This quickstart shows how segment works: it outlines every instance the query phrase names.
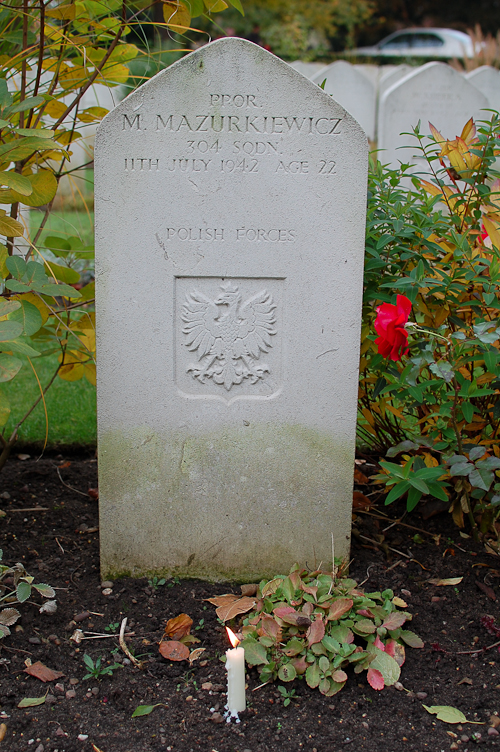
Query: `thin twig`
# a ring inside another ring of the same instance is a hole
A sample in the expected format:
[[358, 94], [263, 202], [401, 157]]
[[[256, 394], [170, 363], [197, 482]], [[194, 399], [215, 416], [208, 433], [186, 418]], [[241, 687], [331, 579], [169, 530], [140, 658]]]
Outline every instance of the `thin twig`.
[[50, 511], [50, 508], [44, 507], [34, 507], [30, 508], [18, 508], [5, 510], [9, 513], [14, 512], [24, 512], [28, 513], [29, 512]]
[[455, 654], [460, 655], [469, 655], [478, 654], [484, 652], [500, 645], [500, 641], [497, 641], [497, 642], [491, 645], [484, 648], [478, 650], [468, 651], [459, 651]]
[[86, 497], [88, 497], [88, 494], [80, 491], [77, 489], [64, 482], [61, 476], [58, 465], [57, 467], [56, 465], [56, 469], [60, 480], [63, 485], [69, 489], [77, 493]]
[[127, 616], [122, 621], [120, 629], [119, 640], [120, 647], [132, 663], [138, 668], [142, 668], [142, 663], [139, 661], [132, 655], [127, 646], [124, 638], [127, 621]]
[[[374, 540], [360, 534], [359, 537], [364, 540], [373, 544], [379, 548], [382, 548], [382, 544]], [[389, 546], [387, 546], [387, 549], [404, 557], [404, 558], [411, 559], [413, 558], [409, 555], [404, 553]]]

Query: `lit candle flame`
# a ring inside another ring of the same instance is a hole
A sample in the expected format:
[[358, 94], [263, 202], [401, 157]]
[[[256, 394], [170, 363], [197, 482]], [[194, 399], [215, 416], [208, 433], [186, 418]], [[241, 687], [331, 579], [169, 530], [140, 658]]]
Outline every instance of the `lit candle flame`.
[[227, 627], [226, 626], [226, 630], [230, 641], [233, 647], [234, 648], [235, 648], [239, 645], [240, 641], [232, 631]]

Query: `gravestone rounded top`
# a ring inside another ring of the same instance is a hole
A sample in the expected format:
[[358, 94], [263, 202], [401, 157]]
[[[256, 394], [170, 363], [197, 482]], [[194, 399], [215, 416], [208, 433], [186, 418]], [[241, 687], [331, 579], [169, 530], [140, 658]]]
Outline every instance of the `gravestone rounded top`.
[[321, 86], [325, 80], [324, 91], [330, 95], [346, 109], [360, 124], [369, 138], [373, 140], [375, 131], [375, 113], [376, 91], [375, 85], [369, 76], [348, 62], [339, 59], [318, 72], [311, 80]]

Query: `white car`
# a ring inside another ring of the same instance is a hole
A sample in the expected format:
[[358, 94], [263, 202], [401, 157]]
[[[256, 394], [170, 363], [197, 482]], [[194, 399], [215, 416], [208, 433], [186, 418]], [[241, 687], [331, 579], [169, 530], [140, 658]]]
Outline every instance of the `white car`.
[[474, 58], [474, 43], [470, 36], [463, 32], [451, 29], [439, 28], [411, 28], [395, 32], [386, 37], [373, 47], [364, 47], [348, 51], [349, 56], [392, 57], [414, 57], [443, 58], [447, 59], [454, 58]]

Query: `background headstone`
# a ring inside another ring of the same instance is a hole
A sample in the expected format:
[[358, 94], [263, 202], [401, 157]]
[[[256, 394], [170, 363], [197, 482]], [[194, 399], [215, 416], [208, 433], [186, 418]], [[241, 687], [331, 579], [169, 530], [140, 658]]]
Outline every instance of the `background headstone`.
[[[500, 72], [498, 69], [485, 65], [465, 74], [465, 78], [486, 96], [490, 108], [500, 112]], [[491, 113], [484, 113], [484, 119], [487, 119]]]
[[225, 37], [190, 54], [135, 91], [104, 119], [96, 135], [95, 168], [99, 464], [101, 561], [103, 574], [161, 572], [212, 579], [258, 577], [288, 570], [295, 560], [313, 566], [331, 561], [331, 533], [338, 557], [348, 555], [351, 519], [366, 195], [367, 138], [359, 126], [331, 97], [273, 55], [247, 41]]
[[421, 124], [420, 133], [429, 134], [429, 121], [447, 138], [452, 139], [461, 133], [463, 127], [470, 118], [483, 118], [487, 113], [481, 113], [481, 109], [489, 106], [486, 97], [460, 74], [450, 66], [442, 63], [431, 62], [416, 69], [385, 91], [379, 102], [378, 126], [377, 131], [380, 162], [397, 166], [399, 162], [418, 164], [418, 169], [425, 169], [425, 165], [418, 156], [415, 137], [400, 134], [410, 133], [420, 120]]
[[297, 60], [288, 64], [307, 78], [311, 78], [322, 69], [325, 67], [324, 63], [308, 62]]
[[414, 70], [412, 66], [405, 64], [403, 64], [384, 72], [379, 79], [378, 88], [378, 96], [381, 97], [385, 91]]
[[324, 91], [329, 94], [351, 114], [363, 128], [369, 139], [374, 140], [375, 133], [376, 86], [365, 74], [359, 71], [356, 67], [345, 61], [340, 60], [333, 63], [319, 71], [311, 80], [320, 86], [326, 78]]

